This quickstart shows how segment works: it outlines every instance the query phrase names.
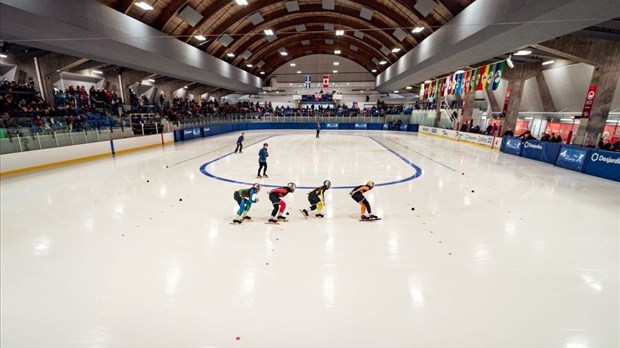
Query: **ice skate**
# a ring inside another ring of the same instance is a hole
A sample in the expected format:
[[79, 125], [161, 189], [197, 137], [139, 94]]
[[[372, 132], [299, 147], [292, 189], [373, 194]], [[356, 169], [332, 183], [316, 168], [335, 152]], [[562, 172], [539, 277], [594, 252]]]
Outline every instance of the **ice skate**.
[[244, 215], [243, 220], [250, 221], [253, 219], [249, 216], [245, 216]]
[[265, 223], [270, 224], [279, 224], [277, 220], [275, 218], [271, 218]]
[[268, 178], [269, 176], [265, 174], [263, 174], [263, 178]]
[[280, 222], [284, 222], [288, 221], [286, 217], [281, 215], [279, 216], [277, 216], [277, 220]]
[[324, 218], [324, 215], [320, 213], [318, 213], [314, 215], [318, 218]]
[[369, 217], [365, 215], [361, 215], [360, 219], [363, 220], [370, 220], [370, 219]]
[[369, 219], [373, 220], [375, 219], [379, 219], [379, 217], [375, 215], [371, 214], [369, 215]]
[[300, 210], [304, 216], [305, 217], [307, 218], [309, 215], [308, 211], [305, 209], [301, 209], [303, 210]]
[[238, 219], [234, 219], [232, 223], [230, 224], [238, 225], [242, 224], [242, 220]]
[[257, 174], [256, 178], [261, 179], [262, 179], [262, 176], [258, 175]]

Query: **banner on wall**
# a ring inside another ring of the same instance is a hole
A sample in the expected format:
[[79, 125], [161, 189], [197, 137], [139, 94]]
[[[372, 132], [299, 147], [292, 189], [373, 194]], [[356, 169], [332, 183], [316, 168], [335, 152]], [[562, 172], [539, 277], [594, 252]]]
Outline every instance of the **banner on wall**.
[[311, 81], [311, 75], [305, 75], [305, 81], [304, 86], [307, 90], [308, 89], [312, 88]]
[[439, 97], [443, 97], [444, 96], [445, 84], [445, 79], [441, 78], [438, 82]]
[[420, 89], [419, 96], [420, 101], [423, 101], [424, 100], [423, 95], [424, 97], [424, 83], [420, 85]]
[[486, 79], [486, 71], [488, 66], [484, 66], [479, 68], [479, 73], [477, 74], [476, 91], [480, 91], [483, 90], [483, 80]]
[[493, 81], [492, 86], [492, 90], [497, 90], [501, 81], [501, 80], [503, 73], [505, 63], [503, 62], [504, 61], [500, 62], [495, 65], [495, 69]]
[[323, 88], [329, 88], [329, 82], [330, 76], [328, 75], [323, 75]]
[[491, 87], [493, 83], [494, 79], [495, 70], [496, 68], [496, 64], [492, 64], [491, 66], [490, 64], [488, 71], [488, 75], [486, 83], [484, 87], [484, 89], [487, 89]]
[[456, 75], [456, 81], [457, 79], [455, 94], [460, 95], [463, 93], [464, 74], [465, 73], [460, 73]]
[[591, 111], [595, 98], [597, 89], [597, 85], [590, 85], [587, 93], [581, 117], [584, 118], [589, 118]]
[[502, 112], [504, 116], [508, 113], [507, 112], [509, 102], [512, 89], [512, 87], [508, 87], [508, 89], [507, 89]]

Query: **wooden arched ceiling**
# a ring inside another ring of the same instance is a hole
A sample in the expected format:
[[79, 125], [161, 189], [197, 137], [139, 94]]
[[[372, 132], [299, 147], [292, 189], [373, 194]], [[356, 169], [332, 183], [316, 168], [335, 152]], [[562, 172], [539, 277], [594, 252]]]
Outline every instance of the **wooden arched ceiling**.
[[[422, 40], [449, 21], [475, 0], [434, 0], [437, 5], [425, 18], [413, 7], [418, 0], [335, 0], [335, 10], [323, 10], [322, 0], [297, 0], [299, 11], [288, 12], [285, 1], [247, 0], [248, 5], [240, 6], [233, 0], [98, 0], [106, 5], [137, 19], [165, 33], [197, 47], [214, 56], [227, 61], [236, 66], [257, 74], [261, 70], [266, 72], [265, 77], [281, 65], [294, 58], [303, 56], [308, 52], [333, 54], [333, 50], [340, 49], [343, 55], [370, 70], [374, 68], [381, 71], [412, 49]], [[194, 27], [179, 18], [177, 13], [189, 5], [204, 17]], [[224, 34], [230, 35], [234, 40], [228, 47], [224, 47], [217, 39]], [[248, 18], [258, 12], [265, 20], [255, 26]], [[134, 5], [139, 1], [143, 1], [153, 6], [154, 10], [146, 11]], [[263, 31], [270, 28], [278, 38], [270, 43]], [[400, 42], [393, 34], [398, 27], [406, 33], [406, 37]], [[368, 20], [360, 17], [362, 7], [372, 11], [372, 18]], [[255, 64], [261, 61], [265, 62], [261, 69], [247, 68], [247, 64]], [[389, 49], [400, 48], [399, 54], [381, 52], [382, 47]], [[425, 27], [424, 33], [412, 34], [411, 29], [418, 26]], [[248, 49], [253, 55], [247, 60], [239, 56]], [[373, 62], [373, 58], [387, 61], [386, 66], [379, 66]], [[296, 32], [295, 25], [306, 25], [306, 31]], [[363, 40], [352, 35], [355, 31], [364, 32]], [[285, 58], [277, 52], [282, 47], [289, 53]], [[199, 41], [194, 37], [199, 34], [207, 37], [207, 41]], [[335, 36], [335, 30], [345, 30], [345, 36]], [[326, 23], [333, 24], [334, 30], [327, 31], [324, 27]], [[312, 44], [305, 46], [300, 43], [307, 39]], [[228, 58], [227, 53], [235, 53], [235, 59]], [[358, 46], [357, 52], [351, 49], [351, 45]], [[333, 46], [324, 41], [334, 40]]]

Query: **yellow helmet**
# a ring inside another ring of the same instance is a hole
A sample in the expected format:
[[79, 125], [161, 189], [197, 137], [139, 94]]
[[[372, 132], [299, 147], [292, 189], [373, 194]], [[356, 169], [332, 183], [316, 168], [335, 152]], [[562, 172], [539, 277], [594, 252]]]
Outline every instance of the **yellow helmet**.
[[372, 188], [370, 189], [374, 188], [375, 183], [373, 182], [375, 181], [368, 181], [366, 185], [370, 188]]

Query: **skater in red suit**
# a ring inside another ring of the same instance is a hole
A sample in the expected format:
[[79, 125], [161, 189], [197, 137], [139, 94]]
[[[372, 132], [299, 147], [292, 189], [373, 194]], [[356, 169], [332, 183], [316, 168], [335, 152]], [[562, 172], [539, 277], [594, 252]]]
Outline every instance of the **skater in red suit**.
[[271, 215], [272, 217], [267, 221], [270, 223], [277, 223], [279, 219], [282, 221], [286, 221], [286, 217], [283, 214], [286, 208], [286, 204], [281, 198], [285, 197], [289, 193], [295, 191], [296, 187], [295, 183], [289, 182], [286, 187], [282, 187], [274, 189], [269, 192], [269, 198], [273, 205], [273, 209]]

